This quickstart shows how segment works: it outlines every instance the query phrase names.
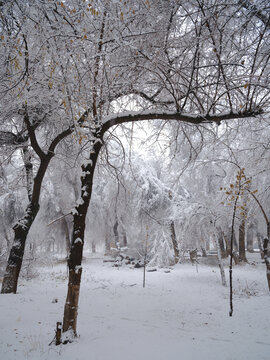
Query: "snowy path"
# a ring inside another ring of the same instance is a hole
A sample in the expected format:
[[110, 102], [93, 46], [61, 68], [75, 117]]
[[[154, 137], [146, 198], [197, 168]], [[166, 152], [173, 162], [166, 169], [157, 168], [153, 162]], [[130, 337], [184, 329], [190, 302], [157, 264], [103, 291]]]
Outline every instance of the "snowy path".
[[[218, 269], [199, 265], [199, 273], [189, 264], [179, 265], [167, 274], [161, 268], [158, 272], [147, 273], [146, 288], [142, 288], [142, 269], [131, 270], [127, 268], [113, 269], [110, 263], [103, 264], [101, 259], [88, 259], [84, 265], [78, 322], [79, 339], [74, 343], [57, 347], [48, 345], [52, 339], [56, 321], [61, 321], [66, 293], [66, 273], [64, 264], [41, 269], [39, 277], [29, 282], [21, 281], [18, 295], [0, 295], [0, 346], [1, 360], [41, 359], [90, 360], [166, 360], [182, 359], [219, 360], [270, 360], [270, 298], [268, 294], [264, 268], [248, 265], [237, 268], [234, 273], [235, 281], [234, 313], [232, 319], [228, 315], [229, 308], [228, 289], [221, 286]], [[52, 302], [56, 297], [59, 302]]]

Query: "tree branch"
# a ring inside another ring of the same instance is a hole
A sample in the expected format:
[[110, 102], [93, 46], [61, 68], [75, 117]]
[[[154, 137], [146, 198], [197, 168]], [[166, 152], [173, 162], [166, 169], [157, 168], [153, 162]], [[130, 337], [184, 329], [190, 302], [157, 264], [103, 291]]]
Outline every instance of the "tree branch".
[[27, 127], [28, 132], [30, 139], [31, 145], [35, 152], [36, 152], [40, 159], [44, 159], [44, 158], [46, 155], [42, 150], [39, 145], [36, 138], [35, 131], [30, 122], [26, 106], [25, 107], [24, 120]]
[[51, 156], [51, 158], [54, 154], [54, 151], [56, 147], [62, 139], [63, 139], [69, 135], [74, 131], [74, 126], [73, 126], [69, 128], [68, 128], [58, 135], [56, 137], [52, 142], [48, 150], [47, 156]]
[[129, 122], [133, 122], [145, 120], [171, 120], [189, 123], [193, 124], [210, 123], [216, 123], [219, 125], [221, 121], [228, 120], [236, 119], [253, 117], [262, 114], [261, 109], [256, 111], [249, 111], [234, 113], [228, 113], [216, 115], [189, 115], [185, 113], [175, 112], [150, 112], [148, 111], [139, 113], [135, 112], [122, 113], [113, 117], [109, 117], [104, 123], [102, 128], [104, 132], [108, 130], [112, 126]]

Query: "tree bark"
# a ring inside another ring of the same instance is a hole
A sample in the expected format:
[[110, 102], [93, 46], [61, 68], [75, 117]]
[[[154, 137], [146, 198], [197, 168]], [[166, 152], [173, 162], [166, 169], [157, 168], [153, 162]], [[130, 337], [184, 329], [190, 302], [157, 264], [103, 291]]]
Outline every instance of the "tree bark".
[[115, 245], [116, 249], [119, 249], [120, 245], [119, 240], [118, 225], [118, 221], [116, 217], [115, 223], [113, 227], [114, 238], [115, 240]]
[[[217, 250], [218, 262], [220, 270], [221, 278], [223, 287], [224, 286], [226, 286], [226, 281], [224, 268], [222, 260], [222, 255], [220, 245], [220, 228], [217, 233], [218, 233], [218, 235], [217, 237], [215, 233], [214, 236], [214, 237], [216, 244]], [[222, 239], [223, 241], [223, 236]]]
[[245, 250], [245, 223], [246, 223], [245, 219], [242, 219], [241, 223], [239, 227], [239, 262], [247, 262]]
[[222, 259], [226, 258], [227, 256], [225, 249], [224, 242], [224, 236], [222, 231], [221, 228], [219, 228], [217, 229], [218, 233], [218, 237], [217, 239], [220, 252], [220, 255]]
[[23, 147], [23, 158], [26, 175], [26, 184], [28, 196], [28, 200], [30, 201], [32, 200], [33, 184], [33, 178], [34, 180], [33, 171], [33, 165], [31, 161], [31, 155], [28, 146], [24, 146], [26, 147]]
[[254, 251], [254, 247], [253, 240], [254, 233], [253, 228], [254, 230], [254, 226], [255, 225], [251, 224], [248, 226], [247, 233], [247, 251], [251, 253], [255, 252]]
[[18, 279], [22, 264], [25, 246], [27, 236], [30, 229], [34, 221], [39, 210], [39, 204], [29, 204], [26, 210], [26, 213], [24, 217], [20, 219], [18, 223], [14, 227], [14, 241], [10, 253], [2, 285], [1, 293], [16, 293], [17, 289]]
[[[268, 285], [269, 290], [270, 292], [270, 263], [269, 250], [268, 245], [269, 247], [269, 238], [265, 238], [264, 240], [263, 247], [264, 255], [264, 259], [266, 266], [266, 273]], [[268, 232], [269, 234], [269, 231]]]
[[105, 254], [103, 255], [107, 256], [110, 255], [111, 246], [109, 237], [107, 234], [105, 237]]
[[82, 261], [85, 227], [85, 220], [91, 197], [92, 191], [94, 170], [97, 162], [98, 156], [103, 144], [103, 134], [101, 131], [96, 133], [95, 140], [92, 151], [90, 153], [90, 158], [86, 165], [82, 166], [83, 175], [81, 179], [81, 204], [76, 207], [76, 212], [74, 215], [73, 231], [72, 236], [70, 253], [68, 261], [69, 275], [68, 290], [65, 304], [63, 322], [63, 333], [71, 330], [71, 337], [77, 336], [77, 321], [78, 309], [79, 295], [82, 271], [82, 267], [81, 265]]
[[261, 259], [264, 259], [264, 253], [262, 241], [263, 237], [258, 231], [257, 234], [257, 241], [260, 252]]
[[175, 263], [176, 265], [179, 261], [179, 249], [177, 240], [176, 235], [174, 221], [171, 221], [170, 224], [171, 238], [173, 246], [175, 258]]

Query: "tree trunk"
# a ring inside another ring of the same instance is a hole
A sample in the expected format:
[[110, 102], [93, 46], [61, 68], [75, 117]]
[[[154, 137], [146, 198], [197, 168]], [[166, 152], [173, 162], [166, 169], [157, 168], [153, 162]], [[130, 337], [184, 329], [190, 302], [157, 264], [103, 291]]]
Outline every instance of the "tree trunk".
[[111, 246], [109, 237], [110, 236], [106, 235], [105, 240], [105, 256], [106, 256], [110, 255]]
[[264, 257], [265, 262], [266, 266], [266, 271], [268, 286], [270, 292], [270, 264], [269, 247], [269, 238], [265, 238], [264, 241], [263, 245]]
[[233, 249], [238, 252], [239, 250], [239, 249], [236, 237], [235, 230], [233, 232]]
[[228, 235], [225, 235], [223, 232], [223, 235], [225, 243], [226, 253], [226, 257], [227, 257], [229, 256], [231, 252], [230, 241]]
[[94, 171], [100, 150], [103, 144], [102, 139], [102, 134], [97, 132], [95, 142], [93, 146], [93, 149], [90, 153], [90, 158], [86, 165], [82, 166], [83, 175], [81, 178], [81, 204], [76, 207], [76, 214], [74, 214], [74, 218], [72, 238], [71, 248], [68, 263], [69, 273], [68, 290], [65, 304], [63, 322], [63, 333], [70, 331], [71, 338], [77, 335], [77, 322], [78, 308], [80, 285], [81, 281], [82, 267], [81, 265], [82, 261], [85, 227], [85, 220], [91, 197]]
[[[224, 286], [226, 286], [226, 280], [225, 275], [224, 268], [222, 260], [222, 254], [220, 246], [220, 235], [221, 233], [218, 229], [218, 238], [214, 233], [214, 236], [216, 244], [217, 250], [218, 262], [220, 270], [221, 278], [223, 287]], [[222, 239], [223, 241], [223, 237], [222, 235]], [[224, 247], [223, 248], [224, 250]]]
[[242, 219], [241, 223], [239, 227], [239, 262], [247, 262], [245, 251], [245, 219]]
[[175, 258], [175, 263], [176, 265], [179, 261], [179, 249], [176, 236], [174, 221], [171, 221], [170, 224], [171, 238], [173, 246]]
[[218, 229], [218, 244], [220, 252], [220, 255], [222, 259], [223, 259], [227, 257], [226, 254], [224, 242], [224, 236], [222, 231], [219, 227]]
[[125, 227], [124, 227], [122, 222], [122, 226], [123, 240], [123, 247], [127, 247], [128, 245], [127, 236]]
[[253, 228], [254, 230], [254, 226], [255, 225], [251, 224], [248, 226], [247, 233], [247, 251], [251, 253], [255, 252], [254, 251], [254, 247], [253, 240], [254, 233]]
[[257, 240], [258, 246], [260, 251], [261, 259], [264, 259], [264, 252], [262, 242], [263, 237], [262, 236], [258, 231], [257, 234]]
[[23, 259], [24, 252], [26, 240], [27, 236], [32, 224], [34, 221], [39, 210], [39, 204], [29, 204], [26, 211], [26, 215], [14, 226], [14, 240], [13, 245], [11, 249], [2, 285], [1, 293], [16, 293], [17, 289], [18, 279]]
[[119, 240], [118, 225], [118, 221], [116, 217], [115, 223], [113, 227], [114, 238], [115, 240], [115, 245], [116, 249], [119, 249], [120, 245]]
[[33, 200], [32, 199], [33, 185], [34, 174], [33, 176], [33, 165], [31, 161], [31, 155], [28, 146], [25, 146], [23, 149], [23, 158], [26, 175], [26, 184], [28, 196], [29, 201]]

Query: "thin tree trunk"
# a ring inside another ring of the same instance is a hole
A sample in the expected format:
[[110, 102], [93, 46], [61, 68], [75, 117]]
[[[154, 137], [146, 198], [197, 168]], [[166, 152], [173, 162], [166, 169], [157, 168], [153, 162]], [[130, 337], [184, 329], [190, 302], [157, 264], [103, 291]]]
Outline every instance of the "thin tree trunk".
[[221, 278], [223, 287], [224, 286], [226, 286], [226, 280], [225, 276], [224, 267], [223, 265], [221, 252], [220, 245], [220, 231], [218, 231], [218, 237], [214, 234], [217, 250], [218, 262], [220, 270]]
[[233, 272], [232, 267], [233, 255], [234, 235], [235, 234], [234, 229], [235, 220], [237, 205], [238, 200], [240, 191], [238, 190], [236, 198], [234, 202], [233, 214], [232, 219], [231, 231], [230, 246], [230, 259], [229, 272], [230, 292], [230, 307], [229, 316], [232, 317], [233, 311], [233, 279], [232, 274]]
[[174, 221], [171, 221], [170, 224], [171, 238], [173, 246], [175, 258], [175, 263], [176, 265], [179, 261], [180, 256], [179, 255], [179, 249], [176, 236]]
[[242, 219], [241, 223], [239, 227], [239, 262], [247, 262], [245, 250], [245, 223], [246, 223], [245, 219]]
[[253, 239], [254, 233], [253, 228], [254, 230], [254, 226], [255, 225], [251, 224], [248, 226], [247, 233], [247, 251], [251, 253], [255, 252], [254, 251], [254, 246], [253, 241], [254, 243]]
[[269, 238], [265, 238], [264, 241], [263, 246], [264, 254], [264, 258], [266, 266], [266, 273], [268, 285], [269, 290], [270, 292], [270, 263], [269, 250], [268, 245], [269, 247]]

